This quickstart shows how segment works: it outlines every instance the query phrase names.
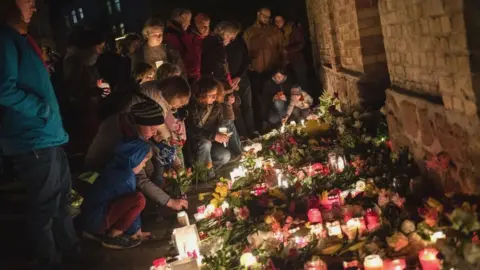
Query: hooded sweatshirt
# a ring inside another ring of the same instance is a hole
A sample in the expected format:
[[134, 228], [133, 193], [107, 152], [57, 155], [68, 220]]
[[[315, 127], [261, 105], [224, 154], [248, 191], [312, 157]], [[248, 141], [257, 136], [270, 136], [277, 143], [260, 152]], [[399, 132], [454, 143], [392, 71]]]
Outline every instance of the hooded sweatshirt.
[[[97, 232], [104, 222], [109, 205], [118, 198], [122, 196], [136, 191], [136, 178], [133, 169], [140, 164], [151, 150], [151, 147], [149, 143], [139, 138], [127, 141], [122, 141], [117, 147], [115, 151], [115, 157], [100, 174], [99, 178], [95, 181], [90, 191], [87, 195], [82, 205], [83, 220], [85, 223], [85, 230], [93, 232]], [[132, 234], [139, 230], [141, 226], [140, 216], [138, 216], [126, 233]]]
[[29, 37], [22, 36], [15, 30], [9, 26], [0, 24], [0, 61], [2, 65], [0, 69], [0, 147], [5, 155], [19, 154], [33, 150], [63, 145], [68, 142], [68, 136], [64, 129], [56, 96], [47, 71], [41, 58], [29, 41]]

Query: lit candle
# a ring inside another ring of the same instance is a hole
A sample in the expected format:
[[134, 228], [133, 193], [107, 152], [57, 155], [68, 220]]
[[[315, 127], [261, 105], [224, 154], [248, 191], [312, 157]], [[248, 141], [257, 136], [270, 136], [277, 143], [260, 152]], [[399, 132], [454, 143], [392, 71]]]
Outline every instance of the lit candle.
[[301, 123], [302, 127], [306, 127], [305, 122], [304, 118], [303, 120], [302, 118]]
[[321, 224], [315, 224], [311, 225], [311, 227], [310, 232], [315, 235], [320, 236], [318, 235], [323, 236], [324, 231], [323, 229], [323, 225]]
[[190, 225], [188, 216], [186, 212], [184, 211], [182, 211], [177, 214], [177, 220], [179, 224], [183, 227], [183, 226], [187, 226]]
[[337, 162], [337, 171], [339, 172], [343, 172], [343, 171], [345, 167], [345, 161], [342, 157], [338, 157]]
[[382, 270], [383, 268], [383, 261], [379, 255], [370, 255], [366, 257], [365, 256], [364, 265], [364, 269], [367, 270]]
[[322, 216], [320, 210], [315, 208], [313, 208], [309, 210], [307, 215], [310, 223], [322, 223]]
[[443, 232], [439, 231], [437, 232], [436, 232], [430, 236], [430, 238], [431, 242], [436, 243], [438, 239], [445, 239], [446, 237], [446, 236]]
[[378, 215], [375, 211], [371, 209], [367, 209], [366, 217], [365, 218], [367, 223], [367, 227], [371, 232], [379, 227], [380, 227], [380, 219]]
[[295, 121], [291, 121], [290, 124], [291, 126], [295, 126], [296, 124], [296, 122]]
[[384, 269], [387, 270], [402, 270], [406, 269], [406, 260], [402, 258], [398, 258], [400, 259], [389, 260], [384, 262]]
[[278, 185], [280, 188], [282, 185], [282, 173], [279, 173], [277, 177]]
[[240, 258], [240, 264], [245, 267], [250, 267], [256, 264], [257, 263], [257, 259], [256, 258], [252, 253], [248, 252], [249, 253], [244, 253]]
[[304, 265], [304, 270], [327, 270], [327, 266], [325, 262], [323, 261], [318, 257], [314, 256], [311, 260], [306, 262]]
[[342, 233], [341, 226], [339, 221], [335, 221], [333, 222], [327, 222], [326, 225], [329, 237], [330, 236], [337, 236], [341, 238], [342, 237]]
[[280, 131], [280, 133], [283, 133], [281, 134], [285, 133], [285, 125], [282, 125]]
[[366, 229], [366, 227], [364, 219], [362, 217], [358, 218], [353, 218], [349, 219], [346, 223], [347, 232], [346, 233], [349, 239], [351, 240], [356, 238], [356, 237], [358, 233], [360, 237], [363, 234]]
[[423, 270], [440, 270], [441, 268], [441, 264], [439, 259], [437, 258], [438, 250], [437, 250], [433, 248], [428, 248], [421, 250], [419, 253], [419, 259]]

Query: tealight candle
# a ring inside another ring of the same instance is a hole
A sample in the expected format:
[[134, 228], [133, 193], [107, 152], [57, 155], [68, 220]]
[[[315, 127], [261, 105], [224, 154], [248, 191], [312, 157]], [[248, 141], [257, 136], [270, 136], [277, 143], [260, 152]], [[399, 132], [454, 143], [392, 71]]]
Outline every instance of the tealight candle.
[[249, 253], [244, 253], [240, 258], [240, 264], [245, 267], [250, 267], [256, 264], [257, 263], [257, 259], [256, 258], [252, 253], [248, 252]]
[[341, 226], [339, 221], [336, 221], [332, 222], [327, 222], [326, 225], [329, 237], [330, 236], [335, 236], [342, 237], [342, 233]]
[[366, 257], [365, 256], [364, 265], [364, 269], [367, 270], [382, 270], [383, 268], [383, 261], [379, 255], [370, 255]]
[[177, 220], [179, 224], [183, 227], [183, 226], [187, 226], [190, 225], [188, 216], [186, 212], [184, 211], [182, 211], [177, 214]]
[[326, 263], [319, 258], [318, 257], [314, 257], [309, 261], [307, 261], [304, 265], [304, 270], [327, 270], [327, 266]]
[[439, 259], [437, 258], [438, 250], [437, 250], [433, 248], [425, 248], [419, 252], [419, 259], [423, 270], [440, 270], [441, 268], [441, 264]]
[[406, 260], [402, 258], [398, 258], [400, 259], [389, 260], [384, 262], [384, 269], [387, 270], [402, 270], [406, 269], [407, 265], [406, 264]]
[[291, 121], [290, 124], [291, 126], [295, 126], [296, 124], [296, 122], [295, 121]]
[[322, 223], [322, 216], [320, 210], [315, 208], [313, 208], [308, 211], [307, 215], [310, 223]]
[[359, 218], [353, 218], [349, 219], [346, 223], [347, 231], [346, 233], [351, 241], [353, 239], [357, 236], [357, 232], [360, 235], [362, 235], [366, 229], [366, 227], [364, 219], [361, 217]]
[[446, 237], [446, 236], [443, 232], [439, 231], [434, 233], [430, 236], [430, 238], [431, 242], [436, 243], [438, 239], [445, 239]]
[[303, 120], [302, 118], [301, 123], [302, 127], [306, 127], [305, 122], [304, 118]]

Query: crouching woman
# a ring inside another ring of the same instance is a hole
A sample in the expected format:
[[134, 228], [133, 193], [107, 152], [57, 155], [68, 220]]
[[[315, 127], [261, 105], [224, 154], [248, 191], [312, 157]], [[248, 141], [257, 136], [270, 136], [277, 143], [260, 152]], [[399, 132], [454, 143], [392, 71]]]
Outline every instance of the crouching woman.
[[84, 227], [83, 236], [87, 238], [101, 242], [104, 247], [115, 249], [125, 249], [138, 246], [143, 238], [151, 236], [149, 233], [142, 232], [141, 227], [140, 213], [144, 209], [146, 201], [144, 195], [140, 192], [136, 190], [136, 181], [135, 174], [138, 174], [144, 167], [146, 163], [152, 156], [152, 148], [150, 144], [142, 139], [136, 138], [119, 144], [115, 151], [115, 157], [100, 174], [99, 178], [94, 183], [91, 190], [87, 195], [82, 206], [82, 219]]

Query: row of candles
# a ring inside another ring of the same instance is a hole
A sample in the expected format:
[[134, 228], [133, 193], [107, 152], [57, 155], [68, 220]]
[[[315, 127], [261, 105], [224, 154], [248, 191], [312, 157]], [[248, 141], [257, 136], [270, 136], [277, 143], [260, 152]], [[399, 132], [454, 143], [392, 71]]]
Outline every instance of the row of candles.
[[[365, 257], [363, 265], [364, 270], [402, 270], [407, 269], [407, 264], [405, 258], [399, 258], [391, 260], [389, 259], [384, 260], [378, 255], [373, 254]], [[438, 250], [431, 248], [427, 248], [419, 251], [419, 260], [423, 270], [441, 270], [441, 261], [437, 258]], [[304, 270], [327, 270], [327, 265], [324, 261], [317, 257], [313, 257], [312, 260], [308, 261], [304, 264]], [[257, 264], [257, 258], [252, 253], [248, 252], [243, 254], [240, 259], [241, 265], [247, 268]], [[349, 263], [344, 262], [344, 268], [359, 267], [357, 260]]]

